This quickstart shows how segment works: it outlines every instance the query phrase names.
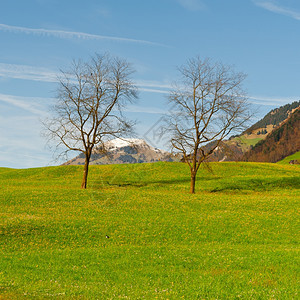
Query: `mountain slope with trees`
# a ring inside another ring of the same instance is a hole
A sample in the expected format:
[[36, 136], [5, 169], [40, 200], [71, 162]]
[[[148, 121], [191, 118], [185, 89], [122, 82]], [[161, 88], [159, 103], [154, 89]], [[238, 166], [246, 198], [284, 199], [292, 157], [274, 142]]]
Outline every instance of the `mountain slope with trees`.
[[267, 125], [279, 126], [281, 122], [285, 121], [289, 116], [292, 112], [300, 106], [300, 101], [294, 101], [293, 103], [289, 104], [287, 104], [278, 108], [272, 110], [263, 118], [249, 128], [244, 132], [249, 134], [258, 129], [267, 127]]
[[[277, 159], [278, 153], [271, 159], [264, 160], [263, 156], [259, 154], [259, 160], [255, 160], [255, 155], [251, 149], [262, 144], [269, 136], [273, 131], [278, 129], [300, 108], [300, 101], [296, 101], [272, 110], [263, 118], [244, 131], [241, 135], [233, 136], [228, 140], [224, 141], [214, 152], [208, 161], [237, 161], [250, 159], [254, 161], [268, 161], [273, 162], [275, 158]], [[286, 156], [296, 152], [297, 144], [288, 146], [286, 150], [275, 150], [275, 152], [281, 152], [284, 156], [276, 161], [282, 159]], [[285, 132], [285, 135], [292, 135], [294, 140], [299, 140], [299, 133], [289, 133]], [[275, 147], [275, 144], [269, 147], [271, 148]], [[289, 130], [292, 128], [287, 128], [284, 130]], [[208, 148], [212, 145], [208, 144]], [[245, 152], [248, 155], [244, 156]], [[267, 142], [271, 144], [271, 141]]]
[[267, 162], [276, 162], [281, 160], [287, 156], [294, 154], [300, 150], [300, 107], [294, 111], [294, 112], [290, 114], [287, 120], [282, 123], [279, 127], [275, 129], [263, 140], [259, 142], [249, 151], [244, 155], [243, 159], [244, 161]]

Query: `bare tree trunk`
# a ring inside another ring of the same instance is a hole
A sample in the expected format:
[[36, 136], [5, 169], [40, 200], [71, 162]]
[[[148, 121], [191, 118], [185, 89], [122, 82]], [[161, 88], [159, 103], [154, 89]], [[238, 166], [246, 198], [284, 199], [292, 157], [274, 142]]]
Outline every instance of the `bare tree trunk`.
[[86, 189], [87, 185], [88, 171], [90, 159], [90, 155], [86, 154], [85, 160], [84, 171], [83, 178], [81, 186], [82, 189]]
[[197, 159], [198, 145], [196, 145], [194, 151], [192, 159], [192, 165], [190, 167], [191, 174], [191, 178], [190, 193], [194, 194], [195, 192], [195, 186], [197, 170], [196, 164], [197, 166]]
[[93, 147], [99, 144], [103, 148], [106, 138], [114, 136], [125, 136], [132, 133], [134, 123], [124, 118], [122, 110], [127, 102], [130, 103], [137, 98], [137, 89], [131, 80], [133, 70], [128, 62], [116, 57], [112, 57], [108, 54], [100, 55], [96, 54], [89, 62], [77, 61], [73, 61], [72, 67], [58, 77], [59, 85], [57, 91], [57, 102], [53, 103], [51, 115], [43, 122], [48, 136], [49, 141], [52, 140], [59, 146], [64, 146], [63, 151], [80, 151], [85, 157], [84, 172], [81, 185], [82, 190], [87, 188], [88, 170]]
[[195, 192], [195, 187], [196, 177], [196, 173], [192, 172], [191, 175], [191, 182], [190, 189], [190, 193], [194, 194]]
[[208, 59], [202, 60], [198, 57], [187, 60], [187, 63], [178, 69], [181, 74], [181, 81], [176, 82], [168, 97], [173, 112], [166, 117], [163, 133], [170, 137], [172, 148], [182, 154], [190, 169], [191, 180], [190, 193], [195, 194], [196, 175], [200, 166], [214, 151], [227, 136], [243, 128], [245, 124], [250, 118], [248, 111], [247, 97], [242, 87], [242, 83], [245, 78], [245, 74], [235, 72], [233, 68], [219, 63], [213, 63]]
[[196, 154], [194, 154], [193, 160], [193, 164], [191, 170], [191, 178], [190, 193], [194, 194], [195, 192], [195, 186], [197, 170], [196, 165], [197, 161], [196, 160]]

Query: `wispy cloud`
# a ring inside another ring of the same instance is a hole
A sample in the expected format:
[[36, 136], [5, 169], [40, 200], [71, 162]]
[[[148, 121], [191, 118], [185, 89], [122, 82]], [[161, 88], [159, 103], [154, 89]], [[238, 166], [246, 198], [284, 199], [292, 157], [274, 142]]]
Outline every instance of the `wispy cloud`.
[[172, 87], [171, 83], [165, 82], [154, 81], [144, 80], [137, 80], [136, 82], [137, 86], [152, 88], [152, 87], [156, 88], [171, 89]]
[[[46, 82], [57, 82], [57, 79], [60, 74], [48, 69], [24, 65], [8, 64], [0, 63], [0, 77], [20, 79], [37, 81]], [[171, 83], [166, 82], [143, 80], [137, 80], [136, 84], [140, 91], [149, 93], [168, 94], [172, 87]], [[256, 103], [263, 105], [271, 105], [273, 103], [283, 104], [299, 100], [300, 96], [298, 97], [277, 97], [255, 96], [256, 95], [248, 97], [251, 102]], [[49, 98], [38, 98], [20, 97], [8, 95], [4, 95], [0, 94], [0, 101], [6, 98], [6, 102], [11, 101], [11, 103], [24, 109], [32, 110], [32, 107], [28, 107], [28, 101], [33, 99], [37, 100], [34, 102], [42, 101], [43, 104]], [[22, 102], [26, 102], [22, 104]]]
[[142, 87], [138, 89], [143, 92], [155, 93], [164, 94], [168, 94], [169, 92], [164, 90], [145, 88]]
[[202, 10], [205, 6], [201, 0], [177, 0], [178, 3], [186, 9], [191, 11], [195, 11]]
[[300, 21], [300, 12], [297, 11], [292, 9], [281, 6], [269, 1], [260, 1], [254, 0], [254, 3], [258, 6], [263, 8], [274, 13], [275, 13], [287, 16], [295, 19]]
[[[39, 116], [44, 116], [48, 114], [43, 108], [46, 103], [52, 102], [56, 99], [52, 98], [32, 97], [24, 97], [4, 94], [0, 94], [0, 102], [4, 102], [18, 108], [20, 108], [32, 114]], [[165, 113], [164, 109], [153, 107], [146, 107], [134, 105], [130, 105], [124, 110], [127, 112], [138, 113], [161, 114]], [[32, 118], [27, 116], [26, 118]], [[161, 91], [162, 93], [165, 91]], [[150, 91], [153, 92], [153, 90]]]
[[133, 105], [129, 105], [131, 106], [127, 107], [125, 111], [127, 112], [136, 113], [140, 113], [157, 114], [165, 114], [166, 112], [167, 111], [160, 108], [152, 107], [145, 107]]
[[46, 113], [43, 109], [43, 105], [39, 104], [40, 103], [48, 103], [54, 99], [50, 98], [32, 97], [24, 97], [12, 95], [0, 94], [0, 102], [4, 102], [14, 106], [22, 109], [35, 115], [41, 116], [45, 116], [47, 114]]
[[249, 102], [256, 104], [265, 105], [282, 105], [296, 101], [298, 101], [300, 97], [275, 97], [257, 96], [253, 95], [248, 97], [249, 98]]
[[0, 64], [0, 76], [2, 77], [18, 79], [31, 80], [35, 81], [50, 82], [57, 82], [57, 78], [59, 74], [53, 71], [49, 70], [45, 68], [34, 67], [26, 65], [9, 64], [1, 63]]
[[163, 83], [154, 81], [148, 81], [142, 80], [144, 81], [138, 80], [136, 83], [136, 84], [140, 91], [145, 92], [155, 93], [164, 94], [168, 94], [170, 89], [172, 88], [171, 84], [167, 83]]
[[161, 44], [145, 40], [126, 38], [92, 34], [82, 32], [78, 32], [58, 30], [54, 30], [38, 28], [39, 29], [33, 28], [29, 28], [25, 27], [15, 26], [4, 24], [0, 24], [0, 30], [15, 33], [19, 33], [30, 34], [40, 36], [47, 36], [59, 38], [64, 39], [71, 39], [96, 40], [104, 40], [120, 42], [135, 43], [156, 46], [166, 46]]
[[[49, 69], [24, 65], [10, 64], [0, 63], [0, 77], [18, 79], [37, 81], [46, 82], [57, 82], [60, 74], [54, 71]], [[156, 81], [152, 81], [138, 80], [136, 84], [139, 87], [140, 91], [147, 92], [166, 94], [171, 87], [171, 84], [165, 83], [161, 83]]]

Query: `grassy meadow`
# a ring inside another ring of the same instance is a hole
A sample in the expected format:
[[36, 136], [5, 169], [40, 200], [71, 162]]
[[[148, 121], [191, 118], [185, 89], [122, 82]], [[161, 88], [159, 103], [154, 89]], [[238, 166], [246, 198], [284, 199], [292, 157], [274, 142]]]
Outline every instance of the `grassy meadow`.
[[277, 163], [283, 164], [287, 164], [292, 160], [298, 160], [300, 163], [300, 151], [297, 152], [291, 155], [286, 157], [282, 160]]
[[300, 166], [260, 163], [212, 163], [210, 172], [204, 168], [199, 171], [195, 195], [189, 194], [189, 170], [185, 164], [160, 162], [149, 164], [90, 166], [88, 190], [80, 190], [82, 166], [65, 166], [29, 169], [0, 169], [0, 299], [125, 299], [299, 299], [299, 226]]
[[255, 146], [258, 142], [262, 140], [264, 138], [258, 137], [250, 138], [246, 135], [241, 135], [243, 136], [240, 136], [234, 139], [236, 141], [240, 143], [242, 143], [243, 148], [248, 149], [250, 145], [251, 146]]

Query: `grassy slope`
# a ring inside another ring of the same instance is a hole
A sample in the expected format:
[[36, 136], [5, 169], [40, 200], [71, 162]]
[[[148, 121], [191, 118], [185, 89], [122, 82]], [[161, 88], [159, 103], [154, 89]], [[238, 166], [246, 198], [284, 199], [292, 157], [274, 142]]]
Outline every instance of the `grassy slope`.
[[235, 141], [240, 144], [243, 150], [245, 151], [250, 149], [250, 146], [252, 146], [256, 145], [259, 141], [263, 139], [262, 137], [249, 138], [247, 135], [244, 135], [237, 137], [233, 139]]
[[277, 163], [281, 164], [287, 164], [292, 160], [298, 160], [300, 163], [300, 151], [297, 152], [291, 155], [286, 157], [282, 160]]
[[[189, 178], [187, 166], [179, 163], [158, 163], [151, 164], [100, 166], [92, 166], [90, 170], [90, 187], [85, 191], [78, 189], [81, 179], [82, 167], [70, 166], [20, 170], [0, 169], [0, 299], [42, 298], [99, 298], [164, 298], [176, 299], [183, 297], [190, 299], [296, 299], [299, 292], [297, 288], [299, 253], [297, 229], [300, 188], [300, 167], [296, 166], [252, 163], [212, 163], [214, 175], [204, 170], [199, 171], [196, 196], [188, 194]], [[111, 238], [105, 239], [107, 233]]]

